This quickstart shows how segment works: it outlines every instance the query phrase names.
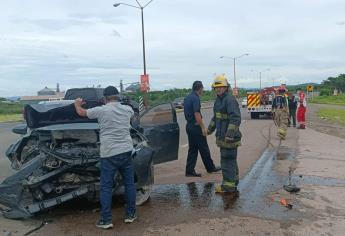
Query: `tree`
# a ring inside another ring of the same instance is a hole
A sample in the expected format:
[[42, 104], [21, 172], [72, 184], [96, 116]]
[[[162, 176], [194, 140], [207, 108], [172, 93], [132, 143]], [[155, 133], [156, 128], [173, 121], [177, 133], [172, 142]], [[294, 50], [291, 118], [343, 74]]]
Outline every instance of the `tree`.
[[345, 91], [345, 74], [341, 74], [337, 77], [330, 77], [326, 80], [323, 81], [321, 85], [326, 88], [334, 90], [335, 89], [339, 90], [343, 92]]

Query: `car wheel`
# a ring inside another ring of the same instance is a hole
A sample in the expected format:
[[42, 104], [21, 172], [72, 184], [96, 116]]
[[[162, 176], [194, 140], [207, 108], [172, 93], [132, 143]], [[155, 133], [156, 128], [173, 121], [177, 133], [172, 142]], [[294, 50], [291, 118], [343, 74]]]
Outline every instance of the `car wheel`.
[[149, 199], [153, 188], [154, 178], [154, 166], [152, 161], [151, 161], [149, 169], [149, 178], [150, 180], [146, 183], [148, 184], [141, 187], [142, 188], [137, 189], [136, 196], [136, 205], [139, 206], [145, 204]]

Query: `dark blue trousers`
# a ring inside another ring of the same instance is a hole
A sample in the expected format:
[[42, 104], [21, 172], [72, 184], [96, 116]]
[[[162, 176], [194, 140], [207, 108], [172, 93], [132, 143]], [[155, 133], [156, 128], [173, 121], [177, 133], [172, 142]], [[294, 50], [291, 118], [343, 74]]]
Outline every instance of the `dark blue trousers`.
[[126, 216], [133, 216], [136, 211], [136, 189], [134, 181], [134, 172], [132, 162], [131, 152], [127, 152], [114, 156], [100, 159], [101, 167], [101, 176], [100, 180], [101, 186], [100, 196], [101, 208], [101, 217], [103, 221], [108, 222], [112, 220], [112, 211], [111, 213], [113, 191], [114, 183], [114, 177], [118, 170], [122, 177], [124, 184], [125, 188], [126, 210]]
[[207, 171], [212, 171], [215, 167], [214, 163], [211, 157], [209, 148], [206, 137], [202, 135], [202, 132], [200, 126], [193, 124], [188, 124], [188, 122], [186, 126], [186, 130], [188, 137], [189, 147], [188, 152], [186, 168], [186, 173], [193, 173], [195, 170], [195, 168], [197, 160], [198, 152], [200, 152], [201, 158], [205, 167]]

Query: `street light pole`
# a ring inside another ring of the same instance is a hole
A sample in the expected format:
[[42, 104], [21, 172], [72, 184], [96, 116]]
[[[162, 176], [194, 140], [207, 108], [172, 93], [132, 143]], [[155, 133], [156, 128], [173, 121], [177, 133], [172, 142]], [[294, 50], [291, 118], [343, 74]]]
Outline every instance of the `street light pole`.
[[143, 9], [145, 8], [141, 7], [141, 12], [142, 28], [142, 37], [143, 53], [143, 61], [144, 71], [144, 75], [146, 75], [146, 58], [145, 45], [145, 41], [144, 26], [144, 16]]
[[233, 69], [234, 85], [234, 90], [237, 91], [236, 73], [236, 59], [240, 58], [244, 56], [248, 56], [249, 54], [247, 53], [245, 54], [243, 54], [237, 57], [231, 57], [225, 56], [221, 56], [220, 59], [227, 58], [233, 59]]
[[234, 69], [233, 67], [234, 75], [234, 87], [237, 88], [236, 79], [236, 58], [233, 58], [233, 65]]
[[[112, 5], [115, 7], [119, 7], [117, 6], [123, 5], [134, 8], [140, 9], [141, 13], [142, 32], [142, 37], [143, 55], [143, 64], [144, 76], [147, 76], [146, 69], [146, 56], [145, 43], [145, 39], [144, 20], [144, 9], [154, 0], [151, 0], [147, 3], [145, 5], [141, 5], [138, 0], [135, 0], [138, 6], [130, 5], [132, 4], [122, 3], [117, 3]], [[148, 104], [147, 93], [146, 91], [144, 94], [144, 101], [146, 107]]]
[[[259, 77], [260, 87], [260, 91], [262, 88], [262, 73], [270, 70], [270, 68], [268, 68], [262, 71], [259, 71]], [[255, 70], [251, 70], [253, 72], [257, 72]]]

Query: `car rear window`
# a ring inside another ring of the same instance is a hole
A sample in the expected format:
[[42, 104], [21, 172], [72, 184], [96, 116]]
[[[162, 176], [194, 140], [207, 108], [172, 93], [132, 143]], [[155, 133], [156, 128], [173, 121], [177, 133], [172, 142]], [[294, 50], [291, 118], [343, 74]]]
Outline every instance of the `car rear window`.
[[103, 97], [103, 88], [73, 88], [75, 89], [71, 89], [67, 90], [67, 91], [64, 98], [66, 100], [74, 100], [77, 98], [81, 98], [85, 100], [92, 101], [98, 101], [102, 99]]

